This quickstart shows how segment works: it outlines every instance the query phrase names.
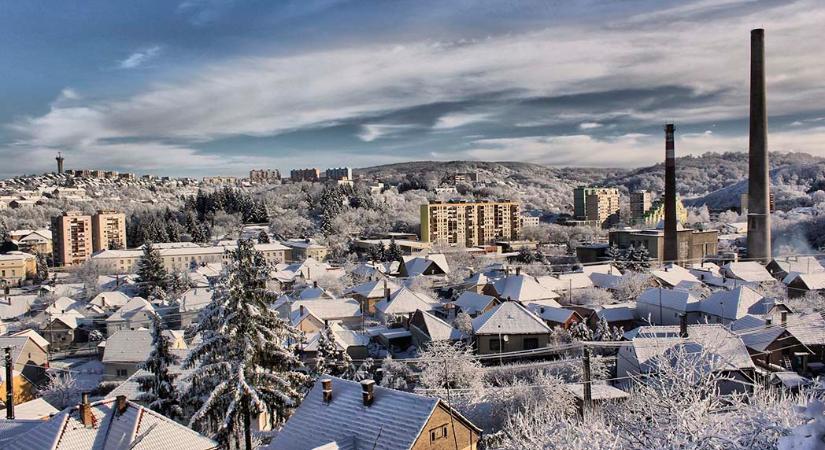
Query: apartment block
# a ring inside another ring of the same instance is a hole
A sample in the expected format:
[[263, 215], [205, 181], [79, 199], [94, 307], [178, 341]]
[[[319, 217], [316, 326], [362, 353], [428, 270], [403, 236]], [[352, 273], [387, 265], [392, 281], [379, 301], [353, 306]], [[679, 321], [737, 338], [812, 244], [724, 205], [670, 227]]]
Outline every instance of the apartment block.
[[81, 264], [90, 258], [93, 252], [92, 231], [92, 218], [77, 211], [69, 211], [53, 219], [54, 251], [55, 263], [65, 266], [71, 266]]
[[114, 211], [101, 210], [92, 217], [92, 225], [93, 249], [95, 252], [108, 249], [125, 249], [127, 245], [126, 238], [126, 219], [125, 214]]
[[421, 241], [454, 246], [472, 247], [494, 243], [499, 240], [511, 240], [518, 239], [521, 229], [520, 203], [508, 201], [488, 202], [449, 202], [435, 201], [420, 206], [421, 222]]
[[279, 181], [281, 177], [279, 170], [275, 169], [254, 169], [249, 171], [249, 181], [257, 183], [266, 183], [275, 181]]
[[316, 168], [308, 168], [306, 169], [295, 169], [291, 170], [290, 175], [291, 181], [296, 182], [306, 181], [310, 182], [314, 182], [319, 180], [321, 175], [320, 169]]
[[631, 216], [630, 218], [632, 223], [640, 223], [643, 221], [645, 214], [652, 208], [652, 194], [648, 191], [637, 191], [630, 194], [630, 206]]
[[327, 180], [336, 181], [353, 180], [353, 173], [351, 168], [347, 167], [342, 167], [340, 168], [332, 168], [326, 169], [326, 172], [325, 172]]
[[617, 188], [604, 188], [580, 186], [574, 189], [574, 215], [576, 220], [587, 221], [604, 228], [607, 228], [619, 221], [619, 193]]

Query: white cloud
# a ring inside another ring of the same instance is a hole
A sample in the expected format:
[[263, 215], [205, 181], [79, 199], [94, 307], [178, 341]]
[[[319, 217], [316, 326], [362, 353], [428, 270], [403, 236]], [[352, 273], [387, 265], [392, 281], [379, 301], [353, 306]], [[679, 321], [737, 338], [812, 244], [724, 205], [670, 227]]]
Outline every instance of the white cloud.
[[363, 124], [357, 136], [360, 140], [367, 142], [371, 142], [377, 139], [385, 137], [401, 131], [407, 130], [411, 128], [411, 125], [395, 124]]
[[443, 116], [439, 118], [433, 127], [435, 129], [449, 129], [461, 127], [473, 123], [482, 122], [488, 120], [490, 116], [489, 114], [481, 113], [469, 114], [471, 113], [451, 113]]
[[153, 46], [148, 48], [134, 52], [126, 58], [119, 62], [118, 67], [122, 69], [129, 69], [136, 68], [144, 64], [158, 56], [161, 51], [161, 46]]
[[602, 124], [597, 122], [584, 122], [579, 125], [579, 129], [585, 130], [598, 128], [602, 127]]

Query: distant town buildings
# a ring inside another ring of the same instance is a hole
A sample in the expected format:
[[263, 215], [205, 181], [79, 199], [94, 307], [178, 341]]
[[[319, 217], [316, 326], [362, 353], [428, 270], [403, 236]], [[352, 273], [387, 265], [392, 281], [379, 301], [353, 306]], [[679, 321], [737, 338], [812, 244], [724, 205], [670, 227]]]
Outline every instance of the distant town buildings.
[[[744, 215], [748, 214], [748, 193], [747, 192], [740, 194], [740, 214]], [[775, 212], [775, 197], [774, 193], [769, 193], [769, 204], [770, 212]]]
[[[633, 221], [634, 225], [652, 227], [657, 227], [659, 223], [664, 221], [665, 213], [665, 209], [663, 199], [660, 199], [652, 203], [652, 205], [638, 221]], [[687, 220], [687, 210], [677, 194], [676, 209], [677, 220], [679, 224], [684, 224]]]
[[54, 259], [56, 264], [66, 266], [71, 266], [81, 264], [90, 258], [93, 252], [92, 229], [92, 218], [77, 211], [69, 211], [60, 216], [54, 218], [52, 228], [54, 236]]
[[650, 209], [652, 206], [652, 196], [651, 192], [642, 190], [633, 192], [630, 195], [631, 222], [634, 224], [643, 222], [645, 215]]
[[126, 239], [126, 218], [125, 214], [110, 210], [101, 210], [92, 217], [93, 249], [95, 252], [108, 249], [121, 249], [126, 248], [127, 244]]
[[[166, 271], [185, 271], [195, 267], [216, 263], [223, 263], [227, 257], [226, 250], [234, 248], [233, 245], [222, 245], [201, 247], [196, 245], [188, 246], [167, 246], [159, 243], [157, 246]], [[95, 254], [92, 258], [105, 273], [136, 273], [138, 263], [143, 255], [143, 248], [134, 249], [108, 250]], [[283, 263], [292, 259], [292, 252], [290, 248], [278, 243], [256, 244], [255, 249], [262, 253], [267, 262], [272, 265]]]
[[321, 175], [320, 169], [316, 168], [309, 168], [305, 169], [295, 169], [291, 170], [290, 175], [290, 180], [294, 182], [300, 182], [304, 181], [309, 182], [314, 182], [319, 180]]
[[203, 183], [206, 184], [216, 185], [229, 184], [237, 184], [238, 180], [237, 177], [231, 176], [213, 176], [209, 177], [203, 177]]
[[498, 240], [513, 240], [518, 239], [521, 229], [520, 203], [508, 201], [488, 202], [448, 202], [434, 201], [420, 206], [421, 224], [421, 241], [442, 244], [469, 247], [494, 243]]
[[460, 172], [452, 174], [445, 176], [442, 182], [450, 185], [454, 185], [462, 183], [471, 184], [479, 181], [479, 177], [478, 173], [474, 171], [475, 172]]
[[580, 186], [574, 189], [574, 215], [576, 220], [581, 221], [604, 228], [607, 228], [619, 222], [620, 198], [618, 189], [614, 188], [604, 188]]
[[4, 254], [0, 254], [0, 280], [8, 285], [18, 285], [23, 282], [26, 278], [33, 275], [36, 270], [36, 258], [34, 255], [22, 252], [12, 252]]
[[352, 169], [348, 167], [342, 167], [340, 168], [332, 168], [326, 169], [326, 176], [327, 180], [332, 181], [340, 181], [353, 180], [353, 176]]
[[249, 171], [249, 181], [256, 183], [270, 183], [274, 181], [280, 181], [281, 177], [279, 170], [275, 169], [254, 169]]

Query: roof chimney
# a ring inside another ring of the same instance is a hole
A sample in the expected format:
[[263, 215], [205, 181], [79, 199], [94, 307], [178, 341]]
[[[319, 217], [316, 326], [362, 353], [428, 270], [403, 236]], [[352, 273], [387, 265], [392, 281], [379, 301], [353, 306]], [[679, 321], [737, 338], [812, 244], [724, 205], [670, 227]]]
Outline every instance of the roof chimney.
[[363, 405], [366, 406], [371, 406], [374, 400], [374, 389], [375, 381], [370, 379], [366, 379], [361, 381]]
[[332, 399], [332, 380], [327, 378], [322, 380], [321, 381], [323, 389], [323, 401], [326, 403], [330, 403]]
[[128, 406], [127, 404], [127, 400], [125, 395], [120, 395], [116, 396], [116, 410], [118, 415], [121, 415], [125, 413]]
[[313, 281], [313, 288], [318, 288], [318, 283], [317, 281]]
[[516, 267], [516, 272], [515, 272], [518, 277], [521, 273], [521, 267], [519, 266], [520, 267]]
[[687, 315], [685, 314], [680, 314], [680, 322], [679, 337], [685, 339], [689, 337], [687, 322]]
[[388, 286], [388, 283], [386, 279], [383, 280], [384, 293], [384, 297], [388, 299], [389, 299], [390, 295], [390, 290]]
[[82, 400], [79, 406], [79, 416], [81, 422], [85, 427], [89, 428], [94, 426], [95, 419], [91, 411], [91, 406], [89, 400], [89, 395], [87, 391], [82, 394]]
[[679, 259], [678, 250], [676, 198], [676, 176], [675, 157], [674, 128], [673, 124], [665, 124], [666, 144], [665, 179], [665, 197], [664, 240], [664, 263], [668, 262], [677, 263]]
[[764, 29], [753, 29], [751, 33], [750, 112], [749, 161], [748, 196], [748, 217], [747, 254], [748, 258], [761, 261], [767, 263], [771, 255], [769, 160], [767, 138], [767, 123], [764, 50]]
[[772, 325], [772, 318], [766, 318], [765, 321], [765, 326], [766, 328], [770, 328]]
[[788, 312], [786, 311], [782, 311], [780, 314], [781, 323], [783, 326], [787, 324], [787, 320]]
[[304, 316], [305, 312], [305, 308], [303, 304], [299, 305], [299, 316], [302, 317]]

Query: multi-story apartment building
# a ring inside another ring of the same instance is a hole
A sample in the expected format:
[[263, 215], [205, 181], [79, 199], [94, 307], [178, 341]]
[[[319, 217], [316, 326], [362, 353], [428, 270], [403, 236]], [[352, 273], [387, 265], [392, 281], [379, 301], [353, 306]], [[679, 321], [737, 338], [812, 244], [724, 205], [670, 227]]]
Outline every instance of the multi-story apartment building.
[[[665, 211], [663, 199], [659, 199], [653, 203], [648, 211], [643, 215], [641, 219], [634, 223], [636, 225], [650, 227], [657, 227], [659, 224], [664, 222]], [[680, 196], [677, 195], [676, 210], [678, 223], [683, 224], [687, 222], [687, 210], [681, 200]]]
[[449, 245], [469, 247], [494, 243], [499, 240], [513, 240], [518, 239], [521, 229], [520, 203], [508, 201], [486, 202], [454, 202], [433, 201], [420, 207], [421, 223], [421, 241]]
[[651, 192], [642, 190], [630, 193], [630, 210], [631, 216], [630, 218], [632, 223], [641, 223], [645, 215], [650, 209], [652, 205], [652, 196]]
[[54, 239], [54, 257], [56, 264], [67, 266], [78, 265], [89, 259], [93, 253], [92, 230], [92, 218], [77, 211], [70, 211], [54, 218], [52, 228]]
[[620, 198], [618, 189], [614, 188], [602, 188], [581, 186], [574, 189], [574, 215], [576, 220], [586, 221], [604, 228], [608, 228], [619, 221]]
[[327, 180], [332, 181], [336, 181], [353, 180], [353, 176], [352, 169], [348, 167], [343, 167], [339, 168], [332, 168], [326, 169], [326, 172], [325, 172]]
[[108, 249], [123, 249], [127, 247], [126, 236], [126, 217], [124, 213], [108, 210], [100, 210], [92, 218], [93, 249], [95, 252]]
[[290, 179], [294, 182], [298, 182], [305, 181], [314, 182], [319, 180], [321, 174], [319, 168], [309, 168], [305, 169], [295, 169], [291, 170], [290, 175]]
[[[195, 246], [168, 246], [160, 244], [156, 246], [167, 271], [188, 271], [192, 266], [224, 262], [228, 257], [225, 251], [235, 246], [209, 246], [205, 247]], [[96, 254], [92, 258], [105, 273], [133, 273], [137, 271], [138, 263], [143, 255], [143, 248], [122, 250], [107, 250]], [[292, 260], [290, 248], [278, 243], [256, 244], [255, 249], [262, 253], [267, 262], [271, 265], [277, 264]]]
[[203, 177], [203, 183], [212, 185], [235, 184], [239, 183], [237, 177], [231, 176], [211, 176], [207, 177]]
[[279, 170], [275, 169], [254, 169], [249, 171], [249, 181], [257, 183], [267, 183], [275, 181], [279, 181], [281, 177]]

